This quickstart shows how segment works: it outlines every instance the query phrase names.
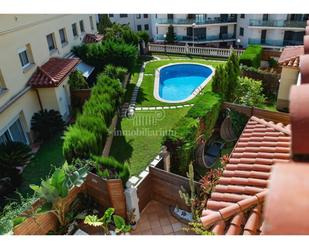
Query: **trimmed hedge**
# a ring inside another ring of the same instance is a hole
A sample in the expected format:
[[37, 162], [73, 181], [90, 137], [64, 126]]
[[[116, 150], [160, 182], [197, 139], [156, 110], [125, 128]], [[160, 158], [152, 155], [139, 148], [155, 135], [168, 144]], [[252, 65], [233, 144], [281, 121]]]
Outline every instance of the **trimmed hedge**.
[[244, 52], [244, 53], [241, 54], [239, 62], [244, 65], [251, 67], [259, 68], [261, 63], [262, 55], [263, 50], [261, 46], [257, 45], [252, 45], [248, 46]]
[[78, 158], [83, 159], [88, 159], [92, 155], [100, 155], [103, 149], [108, 132], [108, 128], [124, 94], [124, 91], [118, 79], [113, 79], [101, 73], [97, 78], [97, 84], [92, 89], [90, 98], [84, 105], [82, 114], [77, 117], [76, 123], [65, 132], [64, 137], [63, 153], [66, 159], [69, 163]]
[[105, 66], [109, 64], [113, 64], [115, 66], [126, 67], [130, 72], [134, 67], [138, 57], [138, 51], [137, 46], [129, 44], [122, 42], [110, 40], [106, 40], [101, 43], [84, 44], [78, 47], [73, 47], [73, 52], [86, 63], [95, 67], [98, 72], [102, 72]]
[[[190, 162], [193, 158], [193, 153], [195, 148], [197, 136], [201, 134], [206, 141], [211, 137], [212, 133], [220, 112], [221, 107], [222, 99], [219, 94], [211, 92], [206, 92], [204, 95], [200, 96], [198, 100], [194, 106], [189, 110], [186, 116], [182, 118], [172, 130], [168, 135], [164, 137], [163, 144], [166, 145], [171, 154], [171, 159], [172, 171], [181, 175], [185, 175], [188, 170], [188, 166]], [[200, 127], [200, 123], [201, 121], [206, 124], [205, 127]]]

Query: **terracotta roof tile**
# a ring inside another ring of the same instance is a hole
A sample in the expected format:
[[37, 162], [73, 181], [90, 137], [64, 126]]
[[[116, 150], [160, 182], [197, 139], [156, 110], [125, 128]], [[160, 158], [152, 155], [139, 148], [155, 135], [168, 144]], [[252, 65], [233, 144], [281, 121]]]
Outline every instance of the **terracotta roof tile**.
[[79, 59], [54, 58], [50, 58], [50, 60], [40, 67], [38, 67], [36, 71], [31, 77], [28, 82], [32, 87], [38, 88], [55, 87], [59, 86], [64, 79], [72, 72], [80, 61]]
[[275, 162], [288, 162], [290, 159], [290, 145], [291, 141], [290, 134], [290, 127], [263, 120], [255, 117], [251, 117], [237, 143], [221, 176], [210, 197], [207, 202], [206, 209], [203, 211], [201, 220], [205, 227], [218, 234], [222, 232], [223, 224], [217, 224], [224, 220], [225, 234], [258, 234], [262, 231], [260, 228], [263, 222], [261, 206], [265, 198], [268, 184], [272, 167]]
[[103, 40], [104, 36], [99, 34], [86, 34], [84, 37], [83, 42], [86, 43], [94, 43], [99, 42]]
[[304, 54], [304, 46], [286, 46], [282, 52], [278, 62], [279, 62], [280, 65], [289, 67], [293, 67], [298, 68], [299, 66], [299, 57]]

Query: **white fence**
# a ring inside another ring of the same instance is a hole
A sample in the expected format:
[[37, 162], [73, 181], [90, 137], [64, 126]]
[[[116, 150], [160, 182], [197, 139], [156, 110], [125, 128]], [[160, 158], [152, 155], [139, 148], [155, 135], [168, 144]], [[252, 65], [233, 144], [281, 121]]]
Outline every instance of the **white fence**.
[[244, 50], [232, 49], [217, 48], [205, 47], [199, 47], [171, 45], [155, 44], [149, 44], [149, 51], [152, 52], [158, 52], [173, 53], [182, 54], [197, 55], [206, 56], [221, 57], [228, 58], [232, 52], [233, 50], [238, 56], [242, 54]]

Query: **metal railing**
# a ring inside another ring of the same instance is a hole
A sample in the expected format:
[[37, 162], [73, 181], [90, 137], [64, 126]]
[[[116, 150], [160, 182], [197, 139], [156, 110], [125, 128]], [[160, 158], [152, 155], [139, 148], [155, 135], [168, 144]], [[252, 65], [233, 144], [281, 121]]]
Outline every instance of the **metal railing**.
[[302, 45], [303, 43], [303, 41], [295, 40], [275, 40], [267, 39], [263, 41], [264, 40], [258, 39], [248, 39], [248, 43], [251, 44], [256, 45], [273, 46], [281, 47], [285, 46], [289, 46]]
[[297, 21], [279, 20], [266, 20], [250, 19], [249, 22], [249, 26], [253, 26], [274, 27], [283, 27], [300, 28], [305, 28], [306, 26], [306, 21]]
[[194, 23], [197, 25], [217, 24], [224, 23], [236, 23], [237, 21], [237, 17], [216, 17], [214, 18], [195, 18], [191, 19], [187, 18], [175, 18], [171, 19], [165, 18], [160, 18], [156, 19], [156, 23], [159, 24], [168, 24], [177, 25], [175, 24], [182, 25], [191, 25]]
[[[233, 34], [217, 34], [219, 35], [206, 36], [204, 35], [194, 36], [194, 40], [192, 36], [176, 35], [176, 41], [179, 42], [189, 42], [189, 43], [193, 41], [197, 43], [205, 42], [220, 41], [232, 40], [236, 39], [235, 35]], [[162, 35], [157, 35], [155, 36], [155, 40], [160, 41], [164, 41], [165, 39], [164, 35], [160, 34]]]
[[231, 55], [232, 51], [236, 52], [236, 53], [239, 57], [243, 52], [243, 50], [235, 49], [214, 48], [208, 47], [200, 47], [194, 46], [196, 47], [188, 46], [168, 45], [159, 44], [155, 44], [151, 43], [150, 45], [149, 43], [149, 51], [152, 52], [159, 52], [172, 53], [183, 54], [194, 55], [209, 56], [227, 58]]

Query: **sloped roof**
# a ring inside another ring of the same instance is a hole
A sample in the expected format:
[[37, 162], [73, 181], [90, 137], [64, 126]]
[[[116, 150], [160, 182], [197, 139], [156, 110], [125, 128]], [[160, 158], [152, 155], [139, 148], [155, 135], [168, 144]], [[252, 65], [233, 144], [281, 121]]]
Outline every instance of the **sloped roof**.
[[84, 43], [94, 43], [99, 42], [103, 40], [104, 36], [99, 34], [86, 34], [83, 40]]
[[33, 74], [28, 82], [32, 87], [36, 88], [40, 88], [55, 87], [59, 86], [64, 79], [72, 72], [80, 61], [80, 60], [75, 58], [71, 59], [65, 58], [50, 58], [49, 61], [40, 67], [39, 66], [34, 74]]
[[287, 46], [289, 47], [285, 47], [278, 61], [280, 65], [290, 67], [292, 67], [299, 68], [300, 56], [304, 54], [304, 46]]
[[275, 162], [288, 162], [290, 159], [290, 126], [285, 126], [279, 123], [268, 122], [263, 119], [255, 117], [251, 117], [247, 124], [234, 149], [224, 170], [207, 203], [206, 209], [203, 211], [201, 219], [203, 225], [217, 234], [258, 234], [261, 232], [262, 218], [262, 206], [266, 192], [272, 166]]

